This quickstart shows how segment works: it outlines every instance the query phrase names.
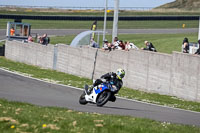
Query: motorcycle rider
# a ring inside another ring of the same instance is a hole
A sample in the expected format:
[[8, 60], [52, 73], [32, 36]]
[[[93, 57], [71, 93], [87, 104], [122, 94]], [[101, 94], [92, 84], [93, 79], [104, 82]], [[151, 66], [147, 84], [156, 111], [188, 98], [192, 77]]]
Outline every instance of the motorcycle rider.
[[89, 95], [91, 92], [92, 88], [99, 85], [100, 84], [104, 82], [108, 82], [106, 81], [110, 82], [110, 85], [111, 83], [113, 90], [114, 88], [114, 93], [110, 98], [109, 100], [113, 102], [117, 99], [116, 98], [114, 95], [119, 91], [123, 84], [122, 78], [125, 76], [125, 71], [123, 69], [119, 68], [116, 73], [113, 72], [107, 73], [101, 76], [100, 79], [98, 79], [94, 82], [93, 87], [92, 87], [88, 90]]

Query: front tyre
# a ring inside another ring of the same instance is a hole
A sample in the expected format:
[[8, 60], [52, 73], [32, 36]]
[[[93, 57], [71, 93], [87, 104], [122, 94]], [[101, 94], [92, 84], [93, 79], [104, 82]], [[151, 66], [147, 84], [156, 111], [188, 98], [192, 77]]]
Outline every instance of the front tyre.
[[85, 94], [86, 95], [84, 91], [83, 94], [80, 96], [79, 101], [80, 104], [84, 105], [88, 103], [85, 98]]
[[102, 106], [107, 103], [111, 95], [111, 92], [109, 91], [103, 91], [98, 97], [96, 102], [97, 106], [101, 107]]

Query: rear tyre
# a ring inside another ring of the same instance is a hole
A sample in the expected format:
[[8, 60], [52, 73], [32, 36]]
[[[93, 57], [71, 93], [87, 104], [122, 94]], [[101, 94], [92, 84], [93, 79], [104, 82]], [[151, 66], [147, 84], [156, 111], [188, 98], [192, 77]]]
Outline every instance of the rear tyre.
[[85, 94], [86, 95], [84, 91], [83, 94], [80, 96], [79, 101], [80, 104], [84, 105], [88, 103], [85, 98]]
[[96, 104], [98, 104], [96, 105], [100, 107], [107, 103], [111, 95], [111, 92], [109, 91], [104, 91], [98, 96], [97, 100]]

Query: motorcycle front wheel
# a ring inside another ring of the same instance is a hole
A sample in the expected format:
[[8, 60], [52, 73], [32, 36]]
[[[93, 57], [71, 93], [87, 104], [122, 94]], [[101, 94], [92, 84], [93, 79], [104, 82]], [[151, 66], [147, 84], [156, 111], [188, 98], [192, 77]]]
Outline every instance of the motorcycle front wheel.
[[80, 96], [79, 101], [80, 104], [84, 105], [88, 103], [85, 98], [85, 94], [86, 95], [84, 91], [83, 94]]
[[107, 103], [111, 95], [111, 92], [109, 91], [104, 91], [101, 93], [100, 94], [97, 98], [96, 105], [100, 107]]

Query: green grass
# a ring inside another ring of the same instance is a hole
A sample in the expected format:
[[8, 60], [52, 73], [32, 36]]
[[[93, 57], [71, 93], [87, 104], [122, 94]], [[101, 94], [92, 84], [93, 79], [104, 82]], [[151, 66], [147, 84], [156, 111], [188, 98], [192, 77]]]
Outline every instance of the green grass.
[[134, 99], [140, 101], [151, 103], [167, 106], [171, 107], [178, 108], [200, 112], [200, 103], [196, 102], [187, 101], [180, 99], [179, 98], [165, 95], [161, 95], [156, 93], [148, 93], [143, 91], [128, 89], [130, 88], [124, 88], [119, 91], [119, 96], [128, 98], [129, 99]]
[[189, 132], [196, 133], [200, 132], [200, 127], [182, 125], [165, 122], [159, 122], [152, 120], [147, 119], [137, 118], [126, 116], [108, 115], [104, 115], [93, 113], [85, 113], [69, 110], [64, 108], [48, 107], [35, 106], [30, 104], [16, 102], [12, 102], [5, 100], [0, 99], [0, 130], [2, 133], [25, 132], [45, 132], [58, 133], [56, 132], [63, 133], [80, 133], [78, 132], [85, 133], [128, 133], [132, 132], [143, 133], [187, 133]]
[[[144, 41], [147, 40], [153, 43], [153, 44], [156, 48], [158, 52], [171, 54], [173, 50], [174, 51], [179, 51], [180, 53], [181, 49], [182, 42], [185, 36], [186, 37], [188, 38], [190, 42], [197, 42], [198, 35], [196, 34], [198, 33], [186, 33], [184, 34], [119, 34], [119, 36], [118, 36], [120, 40], [134, 42], [135, 45], [140, 48], [142, 47], [146, 47], [144, 45]], [[66, 44], [70, 44], [74, 37], [76, 36], [72, 35], [69, 35], [71, 36], [65, 36], [51, 37], [51, 43], [53, 44], [62, 43]], [[110, 43], [111, 41], [111, 35], [107, 35], [106, 38], [107, 38]], [[102, 40], [102, 36], [101, 35], [100, 40]], [[102, 41], [99, 43], [102, 44]]]
[[[198, 28], [198, 26], [199, 22], [194, 20], [188, 20], [186, 21], [119, 21], [118, 25], [119, 29], [150, 29], [169, 28], [182, 28], [183, 23], [184, 24], [186, 25], [185, 28]], [[32, 29], [88, 29], [88, 30], [90, 29], [93, 22], [94, 21], [75, 21], [49, 20], [23, 20], [24, 23], [28, 23], [31, 24]], [[0, 29], [6, 29], [7, 23], [9, 21], [13, 22], [15, 20], [9, 19], [0, 19]], [[103, 21], [98, 21], [97, 28], [98, 29], [103, 29]], [[107, 21], [107, 29], [112, 29], [113, 22], [111, 21]]]
[[[30, 9], [16, 8], [16, 10], [10, 11], [8, 10], [10, 9], [0, 8], [0, 14], [9, 14], [26, 15], [55, 15], [80, 16], [102, 16], [104, 15], [104, 11], [84, 10], [86, 11], [77, 10], [73, 11], [68, 10], [44, 9], [33, 9], [35, 8]], [[198, 11], [172, 11], [164, 9], [165, 10], [160, 9], [159, 10], [149, 11], [128, 11], [120, 10], [119, 15], [120, 16], [155, 16], [160, 15], [164, 16], [169, 15], [185, 15], [183, 16], [191, 15], [195, 15], [199, 16], [200, 14]], [[113, 16], [113, 11], [111, 11], [111, 12], [106, 15], [110, 16]]]
[[5, 45], [5, 41], [1, 41], [3, 42], [0, 42], [0, 46], [1, 46]]
[[[84, 85], [87, 84], [91, 85], [92, 84], [92, 80], [86, 78], [74, 76], [69, 74], [67, 74], [60, 72], [55, 71], [46, 69], [42, 69], [38, 67], [33, 66], [11, 61], [4, 58], [5, 57], [0, 57], [0, 67], [5, 68], [9, 70], [27, 74], [32, 76], [33, 77], [41, 79], [50, 81], [51, 82], [56, 82], [62, 84], [83, 88]], [[120, 89], [119, 96], [126, 97], [131, 99], [135, 99], [140, 101], [144, 101], [157, 104], [170, 106], [171, 107], [175, 107], [183, 109], [191, 110], [200, 112], [200, 104], [199, 102], [185, 101], [176, 97], [167, 96], [154, 93], [149, 93], [132, 89], [123, 87], [125, 88]]]
[[54, 81], [58, 83], [69, 85], [81, 88], [83, 88], [84, 84], [90, 84], [93, 82], [89, 79], [72, 75], [47, 69], [42, 69], [38, 67], [24, 64], [22, 63], [9, 61], [2, 57], [0, 57], [0, 67], [4, 67], [9, 69], [10, 70], [28, 74], [35, 78], [43, 79], [45, 80]]
[[57, 43], [68, 44], [69, 45], [75, 37], [77, 35], [69, 35], [65, 36], [62, 36], [50, 37], [51, 40], [50, 41], [51, 44], [59, 44]]

